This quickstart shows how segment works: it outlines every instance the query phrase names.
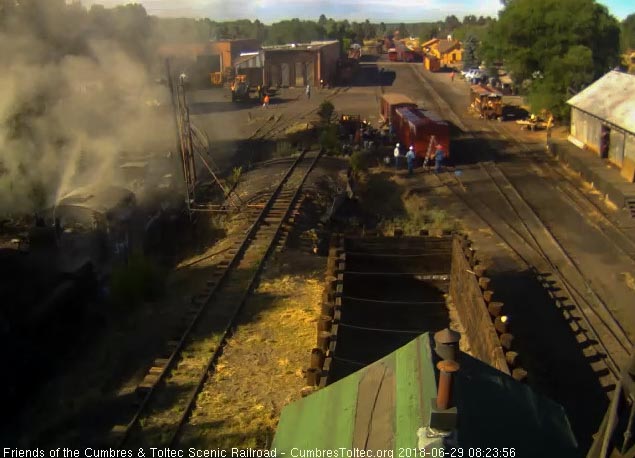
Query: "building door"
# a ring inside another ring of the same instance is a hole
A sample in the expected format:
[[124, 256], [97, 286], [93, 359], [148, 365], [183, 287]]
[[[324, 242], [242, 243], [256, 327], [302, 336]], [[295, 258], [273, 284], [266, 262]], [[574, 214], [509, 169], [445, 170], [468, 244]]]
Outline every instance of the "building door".
[[600, 158], [608, 158], [609, 153], [610, 141], [610, 137], [611, 129], [604, 125], [601, 126], [600, 147]]
[[281, 82], [280, 77], [280, 67], [277, 65], [272, 65], [270, 68], [270, 76], [269, 85], [274, 86], [280, 86]]
[[281, 64], [281, 86], [284, 87], [289, 87], [290, 85], [290, 67], [288, 63], [285, 63]]
[[314, 62], [309, 62], [307, 63], [306, 64], [306, 79], [305, 84], [309, 84], [313, 85], [315, 83], [314, 68]]
[[621, 132], [615, 130], [611, 130], [610, 134], [609, 155], [609, 161], [621, 168], [623, 166], [624, 158], [624, 134]]
[[304, 63], [300, 62], [296, 62], [295, 65], [295, 86], [297, 87], [301, 87], [305, 86], [304, 69]]

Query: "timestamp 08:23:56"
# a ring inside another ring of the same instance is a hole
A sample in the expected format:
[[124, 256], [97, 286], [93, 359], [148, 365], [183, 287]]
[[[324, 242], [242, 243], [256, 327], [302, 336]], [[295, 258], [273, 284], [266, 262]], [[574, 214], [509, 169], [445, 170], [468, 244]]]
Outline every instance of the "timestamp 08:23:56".
[[450, 447], [446, 448], [440, 447], [422, 448], [421, 449], [413, 448], [399, 448], [397, 458], [516, 458], [516, 450], [512, 447], [471, 447], [467, 448], [457, 447]]

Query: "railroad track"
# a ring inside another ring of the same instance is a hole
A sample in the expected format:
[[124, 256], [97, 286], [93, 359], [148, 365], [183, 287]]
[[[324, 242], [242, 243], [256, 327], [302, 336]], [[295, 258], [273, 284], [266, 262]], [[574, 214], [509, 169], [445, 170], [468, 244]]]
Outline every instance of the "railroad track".
[[[627, 360], [632, 347], [632, 343], [622, 328], [612, 315], [605, 303], [596, 295], [571, 258], [538, 216], [503, 173], [495, 164], [487, 163], [482, 165], [493, 186], [494, 190], [500, 197], [500, 205], [491, 205], [482, 200], [467, 193], [463, 187], [456, 183], [445, 174], [439, 175], [440, 182], [449, 189], [488, 226], [541, 281], [544, 287], [550, 291], [555, 300], [559, 299], [553, 291], [557, 287], [566, 295], [575, 307], [568, 307], [560, 303], [561, 309], [571, 328], [579, 344], [588, 343], [582, 350], [589, 360], [594, 371], [598, 374], [601, 384], [609, 391], [619, 378], [620, 369]], [[551, 274], [552, 282], [545, 274]], [[580, 290], [586, 287], [586, 294]]]
[[[608, 376], [599, 375], [600, 381], [607, 390], [619, 380], [621, 367], [627, 362], [633, 347], [632, 341], [601, 298], [595, 292], [573, 259], [498, 165], [491, 163], [479, 165], [495, 188], [495, 192], [502, 198], [502, 206], [492, 206], [467, 194], [463, 184], [456, 178], [456, 184], [440, 178], [443, 183], [472, 210], [488, 226], [495, 232], [525, 265], [533, 270], [547, 290], [553, 290], [553, 285], [538, 272], [550, 272], [559, 288], [574, 302], [574, 307], [562, 307], [563, 314], [568, 320], [578, 342], [582, 343], [586, 341], [590, 344], [583, 349], [584, 355], [588, 357], [595, 372], [602, 375], [608, 370]], [[560, 185], [555, 188], [561, 190], [574, 208], [598, 215], [599, 224], [593, 224], [612, 244], [633, 260], [635, 244], [585, 195], [563, 174], [554, 167], [546, 167], [532, 153], [529, 157], [531, 163]], [[511, 140], [527, 152], [531, 149], [514, 138], [505, 134], [496, 123], [489, 123], [491, 130], [506, 139]], [[445, 107], [434, 97], [430, 97], [440, 112], [452, 119], [457, 117], [449, 106]], [[464, 133], [467, 137], [476, 138], [470, 131], [481, 131], [481, 125], [475, 126], [473, 119], [469, 119]], [[505, 220], [505, 207], [512, 213], [512, 218]]]
[[[614, 375], [619, 376], [620, 369], [627, 362], [633, 343], [622, 326], [613, 316], [607, 305], [595, 292], [575, 261], [556, 238], [548, 227], [544, 224], [530, 204], [524, 199], [502, 170], [494, 164], [482, 164], [485, 170], [501, 193], [504, 193], [503, 187], [509, 189], [518, 206], [511, 204], [520, 220], [525, 227], [530, 239], [543, 258], [560, 277], [569, 293], [574, 292], [581, 304], [580, 310], [585, 316], [585, 321], [592, 326], [600, 342], [606, 351], [611, 371]], [[534, 224], [546, 237], [547, 244], [551, 244], [555, 250], [554, 254], [549, 253], [539, 241], [534, 231], [529, 228], [529, 224]], [[558, 268], [558, 255], [573, 271], [566, 275]], [[581, 290], [573, 284], [577, 283], [587, 291], [585, 295]]]
[[[296, 115], [291, 119], [281, 123], [282, 115], [273, 113], [264, 125], [255, 130], [247, 140], [260, 141], [271, 139], [291, 126], [292, 123], [296, 121], [312, 114], [319, 110], [319, 106], [308, 110], [304, 111]], [[329, 101], [335, 97], [341, 92], [345, 91], [347, 88], [338, 87], [330, 94], [325, 97], [325, 101]], [[269, 121], [274, 121], [269, 125], [268, 127]]]
[[521, 142], [515, 137], [504, 132], [500, 126], [494, 124], [492, 129], [503, 138], [514, 143], [525, 152], [523, 158], [528, 158], [534, 166], [540, 170], [543, 174], [552, 178], [555, 184], [555, 188], [574, 208], [578, 208], [580, 211], [594, 216], [597, 221], [589, 221], [613, 246], [635, 262], [635, 241], [626, 235], [625, 231], [610, 218], [606, 214], [598, 204], [578, 187], [571, 179], [557, 167], [558, 163], [555, 159], [544, 157], [545, 153], [538, 153], [527, 145]]
[[233, 331], [233, 327], [243, 305], [256, 283], [265, 261], [276, 245], [282, 228], [296, 205], [302, 185], [321, 156], [319, 152], [303, 152], [293, 163], [262, 209], [255, 212], [255, 221], [246, 232], [245, 237], [233, 246], [207, 282], [207, 288], [187, 305], [183, 324], [176, 326], [176, 338], [168, 342], [165, 354], [155, 360], [143, 381], [128, 395], [129, 401], [123, 414], [126, 419], [112, 429], [109, 443], [117, 448], [170, 446], [175, 443], [195, 404], [199, 391], [205, 382]]

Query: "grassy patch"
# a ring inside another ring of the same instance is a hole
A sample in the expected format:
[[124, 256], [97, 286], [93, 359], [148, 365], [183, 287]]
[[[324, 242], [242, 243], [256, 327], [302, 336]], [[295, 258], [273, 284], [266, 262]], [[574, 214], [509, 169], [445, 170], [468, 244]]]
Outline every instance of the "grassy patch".
[[374, 213], [380, 215], [385, 218], [391, 218], [404, 217], [406, 214], [402, 200], [403, 188], [391, 179], [392, 175], [387, 172], [375, 173], [371, 173], [360, 176], [359, 183], [359, 193], [363, 206]]
[[183, 438], [183, 445], [205, 448], [257, 447], [268, 447], [271, 443], [281, 410], [287, 404], [299, 398], [299, 391], [305, 384], [303, 370], [309, 363], [310, 350], [315, 340], [315, 321], [318, 314], [323, 285], [316, 275], [300, 275], [291, 272], [296, 264], [283, 255], [280, 262], [283, 271], [271, 276], [265, 275], [255, 293], [248, 301], [241, 315], [240, 324], [217, 364], [216, 370], [197, 399], [197, 407], [192, 415], [191, 424]]
[[404, 198], [403, 202], [406, 212], [406, 216], [384, 219], [380, 224], [380, 229], [385, 232], [390, 233], [396, 228], [401, 228], [406, 235], [418, 235], [419, 231], [423, 229], [429, 230], [431, 234], [440, 233], [445, 230], [459, 230], [460, 226], [459, 221], [450, 216], [448, 212], [442, 209], [427, 207], [424, 200], [420, 197], [415, 195], [411, 195]]

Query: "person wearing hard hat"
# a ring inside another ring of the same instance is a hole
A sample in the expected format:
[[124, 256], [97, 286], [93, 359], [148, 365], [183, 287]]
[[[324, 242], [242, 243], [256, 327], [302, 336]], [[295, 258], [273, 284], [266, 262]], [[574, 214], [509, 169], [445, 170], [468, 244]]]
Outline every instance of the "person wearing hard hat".
[[400, 149], [400, 145], [401, 144], [397, 143], [394, 150], [395, 166], [396, 169], [400, 168], [399, 167]]
[[414, 162], [415, 156], [414, 147], [411, 145], [406, 155], [408, 171], [408, 175], [412, 175], [414, 166]]
[[442, 163], [445, 156], [445, 152], [443, 146], [444, 145], [438, 144], [437, 145], [434, 157], [435, 159], [435, 167], [434, 172], [438, 174], [441, 170]]

